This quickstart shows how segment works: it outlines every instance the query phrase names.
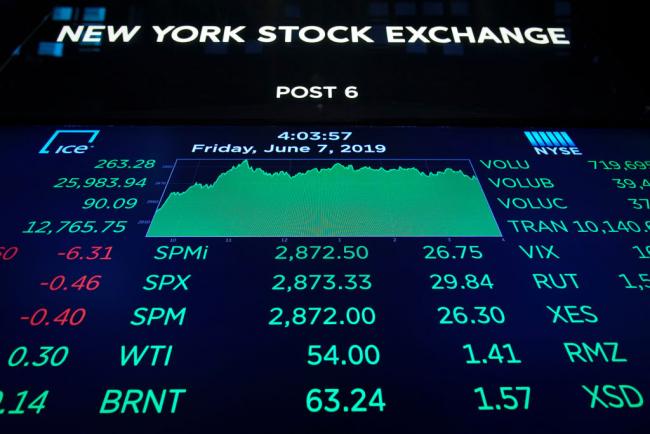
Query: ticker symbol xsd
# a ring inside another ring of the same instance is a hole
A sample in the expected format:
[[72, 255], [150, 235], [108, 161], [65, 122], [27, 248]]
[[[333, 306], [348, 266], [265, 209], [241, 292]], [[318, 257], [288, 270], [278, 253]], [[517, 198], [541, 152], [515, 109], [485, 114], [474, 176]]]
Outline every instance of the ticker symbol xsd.
[[537, 155], [582, 155], [580, 150], [571, 138], [566, 132], [550, 131], [525, 131], [524, 134], [532, 146], [533, 146]]
[[40, 149], [39, 154], [50, 154], [51, 152], [49, 148], [60, 135], [69, 134], [81, 134], [90, 135], [90, 137], [86, 144], [80, 145], [59, 145], [52, 153], [59, 154], [82, 154], [92, 147], [91, 144], [95, 141], [101, 130], [56, 130], [44, 146]]

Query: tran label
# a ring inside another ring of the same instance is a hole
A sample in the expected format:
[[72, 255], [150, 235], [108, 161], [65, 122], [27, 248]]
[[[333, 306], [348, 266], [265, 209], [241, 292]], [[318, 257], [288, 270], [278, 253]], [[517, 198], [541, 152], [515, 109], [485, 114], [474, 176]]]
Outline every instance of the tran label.
[[529, 142], [534, 148], [537, 155], [583, 155], [579, 149], [568, 134], [566, 132], [548, 131], [525, 131], [524, 133]]
[[[41, 149], [38, 154], [48, 154], [52, 153], [57, 154], [85, 154], [89, 149], [93, 148], [92, 144], [100, 133], [100, 130], [56, 130], [55, 132]], [[62, 144], [57, 147], [51, 147], [55, 140], [63, 135], [70, 141], [70, 135], [83, 135], [87, 137], [87, 140], [85, 144]]]

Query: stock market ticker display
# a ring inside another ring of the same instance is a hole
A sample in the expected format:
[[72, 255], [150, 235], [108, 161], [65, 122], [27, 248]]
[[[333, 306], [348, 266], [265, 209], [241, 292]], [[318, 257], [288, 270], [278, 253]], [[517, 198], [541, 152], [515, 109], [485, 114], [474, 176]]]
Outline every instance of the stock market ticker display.
[[0, 129], [2, 209], [0, 236], [0, 433], [207, 433], [650, 433], [647, 399], [650, 391], [650, 132], [646, 130], [550, 130], [371, 127], [345, 128], [219, 127], [96, 127], [74, 128], [40, 127]]

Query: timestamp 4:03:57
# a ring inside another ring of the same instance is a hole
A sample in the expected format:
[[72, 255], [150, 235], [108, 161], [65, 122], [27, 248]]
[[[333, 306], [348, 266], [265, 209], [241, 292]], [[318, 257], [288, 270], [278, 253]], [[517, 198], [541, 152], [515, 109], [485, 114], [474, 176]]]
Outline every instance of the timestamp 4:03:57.
[[[343, 154], [383, 154], [387, 152], [387, 146], [383, 144], [359, 144], [350, 142], [353, 133], [348, 131], [296, 131], [298, 132], [283, 131], [277, 137], [277, 139], [286, 142], [335, 142], [339, 148], [339, 152]], [[292, 153], [309, 153], [313, 150], [311, 144], [294, 146], [274, 145], [271, 146], [275, 152]], [[334, 152], [329, 143], [315, 143], [316, 149], [319, 154], [333, 154]]]

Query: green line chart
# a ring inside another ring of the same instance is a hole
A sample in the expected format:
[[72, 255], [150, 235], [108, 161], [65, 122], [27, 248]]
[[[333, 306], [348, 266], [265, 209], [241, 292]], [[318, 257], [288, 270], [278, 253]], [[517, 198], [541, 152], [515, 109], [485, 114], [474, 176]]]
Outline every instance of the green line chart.
[[162, 198], [148, 229], [147, 237], [453, 237], [500, 237], [501, 233], [469, 160], [342, 160], [338, 161], [306, 160], [177, 160]]

